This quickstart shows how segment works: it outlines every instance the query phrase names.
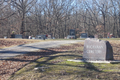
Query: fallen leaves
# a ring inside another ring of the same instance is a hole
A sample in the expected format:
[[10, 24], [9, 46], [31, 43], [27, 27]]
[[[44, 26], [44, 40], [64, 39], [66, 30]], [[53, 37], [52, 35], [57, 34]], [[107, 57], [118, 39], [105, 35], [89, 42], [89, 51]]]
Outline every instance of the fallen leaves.
[[[30, 52], [27, 54], [22, 55], [12, 58], [4, 60], [0, 60], [0, 79], [3, 80], [7, 80], [10, 76], [11, 75], [15, 73], [17, 71], [22, 68], [27, 64], [31, 62], [44, 56], [55, 54], [60, 53], [58, 52], [63, 52], [70, 49], [74, 49], [79, 46], [80, 46], [78, 43], [77, 45], [67, 46], [63, 46], [58, 48], [54, 48], [44, 49], [37, 52]], [[62, 61], [53, 61], [50, 63], [54, 63], [54, 64]], [[6, 42], [6, 43], [8, 46], [12, 44], [10, 42]], [[12, 40], [13, 44], [16, 44], [17, 42], [14, 43]], [[4, 42], [3, 40], [2, 42]], [[82, 44], [81, 46], [83, 46]]]
[[33, 43], [33, 41], [29, 41], [21, 40], [0, 40], [0, 48], [8, 47], [11, 46], [24, 44], [29, 43]]
[[[73, 51], [73, 53], [78, 53], [82, 54], [83, 52], [79, 50], [76, 50], [77, 47], [82, 47], [85, 45], [81, 44], [73, 44], [75, 45], [67, 46], [62, 46], [58, 48], [55, 48], [43, 49], [39, 51], [34, 52], [30, 52], [27, 54], [26, 54], [19, 56], [9, 59], [4, 60], [0, 60], [0, 80], [7, 80], [10, 76], [11, 75], [15, 73], [17, 71], [22, 68], [27, 64], [31, 62], [44, 56], [52, 55], [53, 54], [57, 54], [61, 52], [65, 52], [70, 50], [71, 48]], [[3, 45], [7, 46], [5, 45], [9, 46], [15, 44], [22, 44], [21, 40], [19, 43], [19, 41], [17, 42], [14, 41], [10, 42], [9, 41], [7, 42], [1, 41], [1, 43], [5, 43], [1, 45], [3, 46]], [[118, 43], [118, 45], [114, 44], [112, 44], [113, 48], [114, 48], [113, 50], [114, 52], [118, 49], [119, 45]], [[51, 61], [51, 63], [55, 64], [63, 61], [60, 60], [54, 61], [55, 60]], [[113, 54], [117, 56], [118, 57], [114, 59], [119, 59], [120, 61], [120, 56], [118, 52], [117, 54]], [[120, 52], [120, 47], [119, 50]], [[24, 43], [26, 43], [25, 41]]]

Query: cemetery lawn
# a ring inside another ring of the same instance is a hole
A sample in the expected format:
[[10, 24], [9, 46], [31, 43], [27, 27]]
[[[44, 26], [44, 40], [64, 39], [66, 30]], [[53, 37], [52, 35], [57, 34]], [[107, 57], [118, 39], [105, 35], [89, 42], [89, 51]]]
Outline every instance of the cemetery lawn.
[[[62, 46], [58, 48], [50, 48], [41, 50], [34, 52], [32, 52], [23, 56], [22, 54], [22, 58], [20, 58], [21, 56], [16, 57], [16, 60], [17, 58], [18, 62], [22, 62], [25, 63], [22, 68], [10, 76], [9, 80], [119, 80], [120, 78], [120, 63], [114, 64], [101, 64], [77, 62], [71, 62], [66, 60], [69, 59], [81, 59], [83, 54], [83, 49], [84, 43], [81, 42], [81, 43], [66, 45]], [[114, 59], [119, 60], [120, 60], [120, 41], [112, 41], [114, 40], [110, 41], [110, 42], [113, 48], [114, 54]], [[32, 57], [37, 57], [30, 61], [29, 58]], [[15, 57], [13, 60], [14, 61]], [[23, 58], [24, 57], [26, 58]], [[21, 59], [18, 59], [19, 58]]]

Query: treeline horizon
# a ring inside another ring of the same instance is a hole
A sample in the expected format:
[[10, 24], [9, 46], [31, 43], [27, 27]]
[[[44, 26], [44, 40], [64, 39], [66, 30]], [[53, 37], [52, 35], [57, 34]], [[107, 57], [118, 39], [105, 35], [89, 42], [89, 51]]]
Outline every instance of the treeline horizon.
[[106, 37], [108, 33], [109, 34], [113, 34], [116, 37], [120, 37], [120, 1], [118, 0], [6, 0], [8, 1], [5, 0], [1, 1], [0, 2], [0, 37], [2, 38], [5, 36], [10, 37], [13, 32], [15, 33], [13, 34], [21, 34], [25, 36], [34, 36], [42, 34], [51, 34], [56, 38], [63, 38], [69, 35], [69, 30], [71, 29], [75, 29], [76, 31], [76, 36], [79, 37], [82, 32], [88, 33], [88, 35], [97, 35], [101, 37]]

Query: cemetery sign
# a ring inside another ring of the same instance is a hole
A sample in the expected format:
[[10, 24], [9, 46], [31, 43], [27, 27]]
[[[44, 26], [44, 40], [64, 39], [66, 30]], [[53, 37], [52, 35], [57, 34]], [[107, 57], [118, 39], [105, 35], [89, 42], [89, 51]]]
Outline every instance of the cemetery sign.
[[94, 39], [87, 38], [85, 41], [84, 45], [83, 58], [87, 60], [113, 60], [113, 52], [112, 47], [108, 41], [105, 41], [97, 39], [94, 38]]

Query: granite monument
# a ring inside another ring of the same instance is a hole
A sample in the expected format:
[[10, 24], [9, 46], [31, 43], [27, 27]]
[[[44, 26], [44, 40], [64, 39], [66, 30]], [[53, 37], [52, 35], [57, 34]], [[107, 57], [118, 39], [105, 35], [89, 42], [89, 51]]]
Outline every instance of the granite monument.
[[83, 55], [83, 59], [88, 60], [113, 60], [113, 51], [112, 47], [108, 41], [101, 40], [94, 38], [93, 39], [87, 38], [86, 40], [85, 38], [84, 48]]

